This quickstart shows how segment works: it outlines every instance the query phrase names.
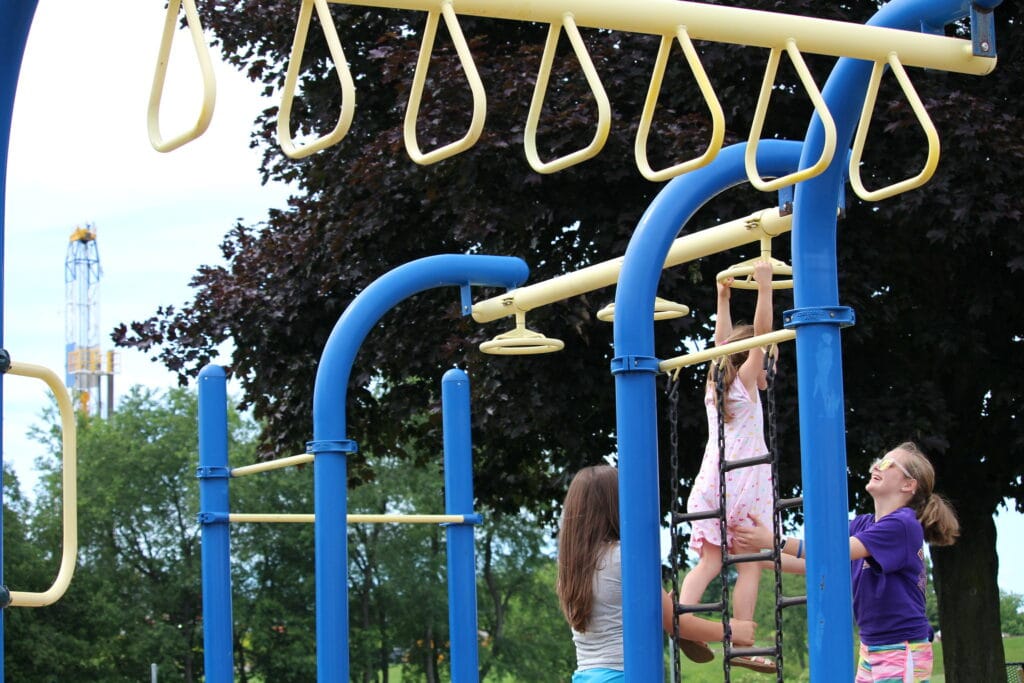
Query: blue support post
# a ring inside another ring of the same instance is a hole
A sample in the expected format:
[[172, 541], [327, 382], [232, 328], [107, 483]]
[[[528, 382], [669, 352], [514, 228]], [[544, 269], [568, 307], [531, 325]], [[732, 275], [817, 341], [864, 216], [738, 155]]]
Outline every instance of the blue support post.
[[[462, 524], [449, 524], [446, 530], [447, 550], [450, 645], [450, 661], [452, 681], [460, 683], [479, 680], [477, 636], [477, 607], [474, 538], [474, 525], [468, 521]], [[451, 515], [473, 515], [473, 484], [470, 391], [469, 378], [461, 369], [455, 368], [446, 372], [442, 380], [442, 396], [445, 496], [445, 513]]]
[[229, 529], [228, 521], [229, 505], [229, 482], [226, 375], [222, 366], [208, 365], [201, 371], [198, 380], [199, 444], [199, 466], [197, 470], [200, 493], [202, 600], [205, 675], [207, 683], [231, 683], [233, 679], [233, 643]]
[[[786, 313], [786, 326], [798, 328], [796, 342], [803, 500], [806, 522], [809, 661], [812, 683], [854, 679], [853, 632], [844, 626], [852, 621], [848, 535], [849, 521], [843, 385], [840, 328], [853, 322], [853, 311], [839, 305], [836, 246], [836, 206], [845, 183], [847, 154], [837, 153], [825, 172], [796, 186], [792, 242], [795, 309]], [[848, 149], [857, 125], [872, 66], [868, 61], [840, 58], [821, 93], [836, 124], [838, 150]], [[940, 27], [967, 15], [969, 4], [956, 0], [896, 0], [882, 7], [867, 24], [913, 31], [924, 25]], [[816, 113], [809, 126], [801, 159], [801, 168], [811, 165], [820, 155], [825, 133]]]
[[367, 334], [386, 312], [409, 296], [430, 288], [473, 285], [515, 287], [526, 279], [529, 273], [525, 262], [516, 257], [446, 254], [419, 259], [394, 269], [380, 277], [356, 297], [338, 320], [325, 346], [318, 368], [313, 397], [313, 440], [306, 449], [316, 455], [314, 463], [314, 489], [316, 564], [317, 671], [319, 683], [348, 683], [349, 671], [347, 544], [345, 520], [347, 505], [346, 453], [354, 450], [354, 443], [346, 439], [346, 408], [347, 386], [355, 356]]
[[[37, 0], [0, 0], [0, 348], [4, 347], [4, 304], [6, 179], [10, 134], [16, 90], [25, 47], [37, 4]], [[5, 680], [5, 620], [0, 613], [0, 680]], [[0, 518], [0, 586], [3, 586], [3, 524]], [[0, 428], [2, 428], [3, 404], [3, 373], [0, 373]], [[0, 444], [0, 467], [3, 462], [2, 444]], [[0, 508], [2, 508], [3, 492], [0, 486]]]
[[[616, 293], [614, 336], [615, 357], [612, 362], [616, 393], [616, 423], [619, 451], [620, 527], [621, 531], [625, 678], [628, 683], [647, 683], [664, 680], [661, 599], [659, 482], [657, 455], [657, 423], [656, 376], [659, 364], [654, 354], [653, 313], [657, 286], [670, 246], [682, 227], [703, 204], [725, 189], [746, 180], [743, 159], [745, 144], [725, 148], [710, 165], [671, 181], [653, 201], [639, 223], [626, 251]], [[764, 140], [759, 147], [757, 163], [766, 175], [779, 176], [792, 172], [796, 167], [802, 145], [798, 142]]]

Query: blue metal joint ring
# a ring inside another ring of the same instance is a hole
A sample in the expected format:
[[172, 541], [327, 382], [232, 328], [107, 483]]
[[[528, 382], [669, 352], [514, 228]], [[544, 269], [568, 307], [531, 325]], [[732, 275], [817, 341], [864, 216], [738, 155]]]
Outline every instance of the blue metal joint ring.
[[634, 355], [626, 355], [613, 358], [610, 364], [611, 368], [611, 373], [614, 375], [627, 372], [645, 372], [655, 374], [660, 373], [660, 360], [654, 357]]
[[826, 306], [824, 307], [808, 307], [788, 310], [783, 313], [784, 328], [790, 329], [813, 324], [822, 324], [837, 325], [842, 328], [852, 326], [855, 322], [855, 314], [852, 308], [844, 306]]
[[199, 479], [209, 479], [230, 478], [230, 469], [222, 466], [199, 466], [196, 470], [196, 477]]
[[229, 517], [228, 513], [222, 512], [200, 512], [198, 515], [198, 520], [200, 524], [223, 524], [229, 522]]
[[306, 442], [306, 452], [314, 455], [352, 453], [358, 452], [358, 443], [353, 440], [345, 439], [343, 440], [314, 440]]
[[464, 515], [463, 516], [463, 521], [458, 523], [454, 522], [446, 522], [441, 524], [442, 527], [480, 525], [483, 523], [483, 518], [481, 514], [477, 513], [469, 513]]

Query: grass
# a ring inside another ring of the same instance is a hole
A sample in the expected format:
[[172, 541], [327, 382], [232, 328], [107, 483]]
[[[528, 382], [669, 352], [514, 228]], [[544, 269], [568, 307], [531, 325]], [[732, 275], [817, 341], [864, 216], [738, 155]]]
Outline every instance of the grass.
[[[713, 643], [712, 648], [716, 653], [716, 659], [706, 664], [697, 664], [684, 660], [682, 671], [682, 680], [686, 683], [720, 683], [723, 679], [720, 645], [717, 649]], [[732, 667], [730, 680], [736, 683], [767, 683], [775, 680], [774, 675], [761, 674], [739, 668]], [[1003, 640], [1005, 660], [1009, 662], [1024, 662], [1024, 637], [1011, 637]], [[931, 683], [945, 683], [941, 641], [935, 641], [934, 646], [934, 668]], [[796, 683], [809, 680], [809, 676], [798, 664], [787, 659], [785, 663], [785, 680]], [[396, 666], [389, 673], [389, 680], [393, 683], [417, 683], [413, 681], [403, 681], [400, 668]], [[488, 683], [535, 683], [517, 681], [508, 678], [500, 681], [488, 679]]]

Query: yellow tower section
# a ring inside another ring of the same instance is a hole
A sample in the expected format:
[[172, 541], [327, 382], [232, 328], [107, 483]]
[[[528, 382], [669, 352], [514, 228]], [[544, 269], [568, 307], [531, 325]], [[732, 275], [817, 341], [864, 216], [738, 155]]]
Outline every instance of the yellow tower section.
[[[82, 227], [76, 227], [70, 236], [65, 261], [66, 310], [66, 384], [76, 399], [81, 412], [91, 415], [101, 415], [104, 411], [109, 415], [112, 409], [113, 383], [115, 360], [113, 352], [107, 352], [105, 359], [100, 347], [99, 285], [102, 274], [97, 243], [97, 231], [93, 224], [89, 223]], [[104, 403], [101, 388], [106, 377], [106, 400]]]

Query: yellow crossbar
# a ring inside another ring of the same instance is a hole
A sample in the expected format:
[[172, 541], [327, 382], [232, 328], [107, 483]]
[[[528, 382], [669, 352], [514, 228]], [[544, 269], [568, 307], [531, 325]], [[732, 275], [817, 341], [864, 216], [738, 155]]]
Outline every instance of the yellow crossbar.
[[[803, 52], [884, 62], [894, 50], [903, 65], [978, 75], [990, 73], [995, 66], [996, 59], [974, 56], [970, 40], [802, 16], [675, 0], [542, 0], [499, 2], [492, 0], [456, 0], [452, 5], [457, 14], [560, 25], [566, 15], [571, 15], [576, 26], [661, 35], [675, 35], [678, 26], [685, 26], [690, 39], [769, 48], [785, 48], [787, 41], [792, 41]], [[441, 8], [439, 0], [359, 0], [345, 4], [431, 12]]]
[[[346, 516], [348, 524], [462, 524], [466, 521], [464, 515], [417, 515], [385, 514], [381, 515], [365, 514], [351, 514]], [[314, 514], [261, 514], [231, 513], [228, 518], [231, 523], [312, 523], [316, 520]]]
[[[478, 302], [473, 306], [472, 315], [476, 322], [484, 323], [536, 308], [615, 284], [618, 279], [624, 257], [619, 257], [577, 271], [524, 287]], [[791, 231], [792, 215], [782, 216], [775, 208], [761, 211], [740, 219], [699, 231], [676, 239], [670, 249], [663, 267], [668, 268], [786, 232]]]
[[751, 349], [758, 346], [766, 347], [795, 339], [796, 334], [795, 330], [780, 330], [714, 347], [662, 361], [659, 365], [659, 369], [663, 372], [668, 372], [675, 369], [698, 364], [712, 360], [716, 358]]
[[231, 477], [240, 477], [297, 465], [305, 464], [313, 461], [314, 457], [312, 454], [299, 454], [301, 455], [290, 456], [266, 462], [234, 468], [231, 471]]

